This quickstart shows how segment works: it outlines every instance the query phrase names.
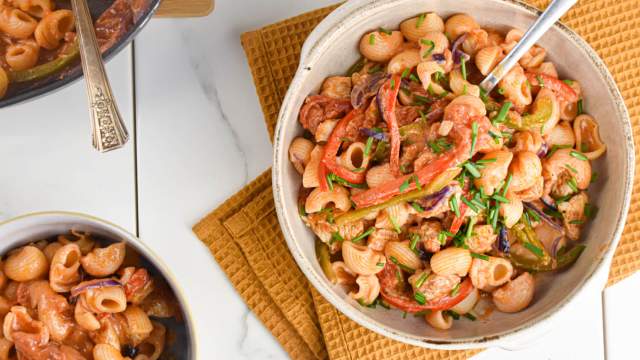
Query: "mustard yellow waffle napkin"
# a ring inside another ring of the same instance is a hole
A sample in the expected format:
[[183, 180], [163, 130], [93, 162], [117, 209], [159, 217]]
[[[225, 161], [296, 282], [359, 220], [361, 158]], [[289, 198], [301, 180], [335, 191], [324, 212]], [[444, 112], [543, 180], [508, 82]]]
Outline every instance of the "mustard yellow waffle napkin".
[[[196, 225], [193, 230], [207, 246], [244, 300], [294, 359], [424, 359], [462, 359], [470, 357], [479, 351], [442, 351], [422, 349], [385, 338], [358, 325], [339, 312], [313, 289], [296, 266], [279, 229], [272, 198], [270, 169], [260, 176]], [[640, 135], [640, 13], [640, 0], [581, 0], [562, 20], [585, 38], [604, 60], [615, 78], [630, 111], [635, 139]], [[242, 41], [249, 63], [269, 134], [272, 136], [281, 102], [297, 67], [300, 49], [309, 33], [335, 6], [310, 12], [242, 35]], [[626, 227], [614, 257], [609, 278], [609, 285], [621, 280], [640, 268], [640, 202], [636, 191], [639, 184], [636, 177], [634, 185], [634, 194]], [[532, 5], [542, 8], [547, 5], [548, 1], [530, 1]]]

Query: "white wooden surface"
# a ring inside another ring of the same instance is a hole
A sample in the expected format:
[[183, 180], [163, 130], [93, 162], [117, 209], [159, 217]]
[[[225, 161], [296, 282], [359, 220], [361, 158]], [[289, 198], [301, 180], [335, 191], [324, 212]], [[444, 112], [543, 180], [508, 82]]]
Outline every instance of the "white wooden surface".
[[[203, 19], [175, 20], [153, 20], [130, 48], [116, 57], [108, 66], [115, 93], [134, 140], [123, 149], [104, 155], [95, 153], [90, 145], [84, 83], [78, 83], [49, 97], [0, 111], [0, 219], [28, 212], [59, 209], [86, 212], [111, 220], [140, 235], [168, 264], [181, 282], [196, 318], [196, 332], [201, 348], [200, 359], [285, 359], [286, 354], [272, 336], [248, 310], [211, 256], [191, 232], [191, 226], [270, 165], [271, 150], [248, 68], [239, 40], [241, 32], [328, 4], [333, 1], [295, 0], [244, 0], [219, 2], [213, 15]], [[640, 317], [634, 306], [640, 294], [640, 274], [602, 293], [596, 284], [563, 313], [550, 332], [530, 343], [515, 344], [509, 349], [490, 349], [477, 355], [477, 359], [607, 359], [636, 359], [637, 329]]]

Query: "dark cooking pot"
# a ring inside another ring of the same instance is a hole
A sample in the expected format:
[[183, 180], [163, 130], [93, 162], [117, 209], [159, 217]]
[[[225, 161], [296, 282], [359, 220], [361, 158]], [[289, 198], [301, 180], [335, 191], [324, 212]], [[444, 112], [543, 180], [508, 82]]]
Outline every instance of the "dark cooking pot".
[[[73, 63], [63, 70], [48, 77], [30, 82], [9, 85], [9, 89], [4, 98], [0, 99], [0, 108], [30, 100], [47, 94], [70, 84], [79, 79], [82, 75], [82, 69], [78, 58]], [[142, 8], [130, 29], [119, 37], [107, 50], [103, 52], [103, 59], [108, 60], [123, 49], [137, 34], [148, 21], [158, 7], [161, 0], [126, 0], [137, 3], [145, 2]], [[94, 21], [100, 17], [115, 1], [113, 0], [87, 0], [92, 17]], [[66, 8], [70, 6], [68, 2], [63, 2]], [[61, 2], [56, 1], [57, 4]]]

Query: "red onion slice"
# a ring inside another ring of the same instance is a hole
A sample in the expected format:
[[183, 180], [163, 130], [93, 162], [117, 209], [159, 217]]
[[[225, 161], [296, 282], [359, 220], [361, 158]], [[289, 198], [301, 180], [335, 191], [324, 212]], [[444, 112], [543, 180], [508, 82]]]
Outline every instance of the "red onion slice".
[[354, 108], [359, 108], [363, 106], [367, 99], [375, 95], [378, 91], [378, 90], [387, 79], [389, 77], [385, 73], [379, 72], [374, 74], [366, 75], [365, 79], [353, 87], [351, 94], [351, 103]]
[[83, 282], [71, 289], [71, 297], [76, 297], [81, 294], [87, 291], [87, 290], [101, 288], [105, 287], [122, 286], [119, 282], [113, 279], [96, 279], [84, 282]]
[[466, 60], [464, 61], [468, 61], [470, 60], [470, 56], [461, 50], [459, 48], [466, 38], [467, 34], [466, 32], [458, 37], [452, 45], [452, 50], [453, 59], [455, 64], [459, 64], [462, 57]]
[[562, 231], [563, 229], [562, 225], [561, 225], [556, 222], [550, 217], [540, 209], [539, 209], [534, 205], [531, 203], [527, 202], [523, 202], [523, 203], [525, 207], [534, 211], [538, 214], [540, 218], [550, 225], [552, 227], [557, 230]]

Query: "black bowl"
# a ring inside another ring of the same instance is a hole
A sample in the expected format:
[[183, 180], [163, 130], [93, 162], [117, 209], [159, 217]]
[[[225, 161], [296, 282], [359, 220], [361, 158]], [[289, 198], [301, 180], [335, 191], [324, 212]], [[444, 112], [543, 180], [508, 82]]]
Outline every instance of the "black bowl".
[[[45, 78], [30, 82], [15, 84], [10, 84], [7, 93], [4, 98], [0, 99], [0, 108], [20, 103], [46, 95], [72, 83], [82, 77], [82, 68], [78, 59], [72, 65], [61, 71]], [[148, 0], [149, 4], [143, 13], [129, 31], [122, 36], [116, 43], [103, 54], [103, 59], [107, 61], [129, 44], [137, 34], [144, 26], [152, 16], [158, 7], [161, 0]], [[87, 0], [92, 17], [95, 21], [114, 1], [112, 0]]]

